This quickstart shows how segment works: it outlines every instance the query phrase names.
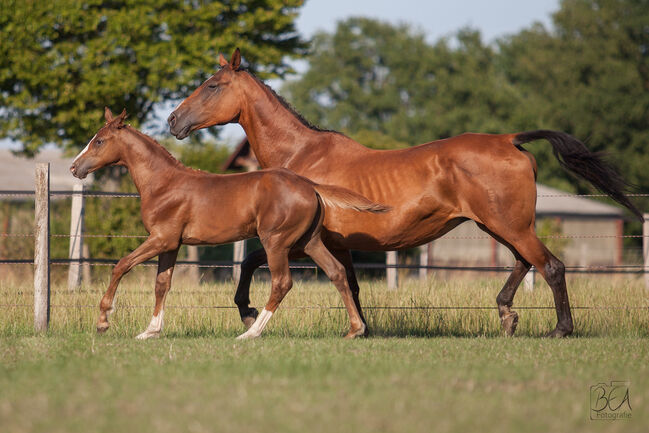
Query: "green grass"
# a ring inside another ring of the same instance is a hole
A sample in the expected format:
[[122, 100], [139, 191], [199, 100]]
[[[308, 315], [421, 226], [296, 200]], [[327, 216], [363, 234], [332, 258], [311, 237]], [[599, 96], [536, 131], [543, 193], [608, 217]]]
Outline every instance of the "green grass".
[[[193, 286], [176, 283], [167, 301], [165, 330], [161, 339], [140, 342], [132, 338], [147, 326], [153, 306], [152, 279], [133, 274], [119, 290], [117, 309], [107, 335], [94, 334], [101, 284], [72, 294], [57, 286], [53, 290], [51, 328], [46, 336], [33, 336], [31, 307], [0, 308], [0, 432], [152, 431], [159, 432], [235, 431], [240, 432], [369, 432], [574, 431], [646, 431], [649, 424], [649, 312], [645, 309], [574, 310], [576, 336], [558, 341], [539, 337], [555, 326], [555, 310], [520, 310], [520, 327], [514, 339], [501, 336], [496, 310], [366, 310], [373, 337], [350, 342], [340, 338], [348, 327], [345, 311], [296, 307], [341, 306], [337, 292], [327, 283], [299, 282], [271, 320], [261, 340], [240, 342], [232, 338], [243, 330], [235, 309], [181, 308], [186, 306], [230, 306], [234, 288], [228, 284]], [[362, 300], [366, 306], [492, 306], [502, 280], [431, 280], [424, 284], [412, 280], [397, 291], [387, 291], [381, 282], [362, 283]], [[571, 302], [578, 306], [648, 306], [647, 293], [639, 280], [598, 278], [570, 280]], [[589, 420], [589, 386], [612, 380], [629, 380], [632, 420], [594, 421]], [[515, 306], [552, 306], [551, 291], [541, 283], [533, 293], [519, 290]], [[1, 281], [2, 304], [30, 305], [30, 289]], [[253, 305], [262, 306], [268, 293], [267, 284], [257, 282], [253, 288]]]

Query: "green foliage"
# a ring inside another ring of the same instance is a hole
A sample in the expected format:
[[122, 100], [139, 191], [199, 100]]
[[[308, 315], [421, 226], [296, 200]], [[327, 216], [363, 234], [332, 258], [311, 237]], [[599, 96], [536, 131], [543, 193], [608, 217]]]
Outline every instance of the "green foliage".
[[82, 148], [100, 124], [104, 106], [127, 110], [135, 127], [150, 119], [154, 103], [181, 98], [215, 71], [218, 52], [229, 53], [237, 46], [243, 50], [248, 68], [264, 76], [281, 76], [291, 69], [285, 62], [286, 56], [298, 56], [304, 47], [295, 30], [294, 21], [303, 0], [171, 1], [149, 0], [84, 1], [76, 0], [31, 1], [3, 0], [0, 12], [0, 138], [8, 137], [22, 143], [25, 154], [34, 154], [45, 143], [51, 142], [67, 148]]
[[[85, 230], [86, 234], [119, 235], [147, 235], [140, 217], [140, 200], [136, 198], [122, 198], [88, 197], [86, 201], [85, 212]], [[132, 251], [143, 242], [143, 238], [93, 237], [89, 237], [84, 239], [88, 245], [91, 258], [121, 258]], [[120, 192], [138, 192], [129, 176], [122, 176], [121, 181]], [[94, 189], [99, 189], [96, 185]]]
[[562, 225], [560, 220], [553, 218], [544, 218], [536, 221], [536, 232], [537, 234], [548, 249], [556, 256], [563, 261], [565, 249], [570, 242], [570, 239], [557, 237], [563, 235]]
[[[642, 0], [565, 0], [553, 18], [554, 25], [552, 31], [539, 26], [535, 26], [500, 42], [502, 68], [511, 84], [517, 88], [522, 98], [517, 109], [527, 111], [530, 119], [538, 119], [538, 126], [563, 130], [586, 140], [590, 149], [608, 153], [619, 166], [624, 168], [624, 176], [645, 191], [649, 190], [649, 155], [646, 151], [649, 140], [649, 29], [649, 2]], [[554, 179], [570, 179], [549, 156], [547, 147], [536, 154], [542, 161], [539, 174], [540, 180], [549, 184]], [[649, 201], [644, 200], [644, 207], [649, 207]], [[587, 191], [581, 185], [580, 192]]]
[[192, 135], [189, 139], [179, 144], [178, 141], [171, 139], [160, 141], [168, 149], [185, 165], [192, 168], [214, 173], [221, 172], [221, 167], [227, 159], [232, 151], [228, 146], [215, 141], [211, 141], [205, 140], [201, 142], [196, 135]]

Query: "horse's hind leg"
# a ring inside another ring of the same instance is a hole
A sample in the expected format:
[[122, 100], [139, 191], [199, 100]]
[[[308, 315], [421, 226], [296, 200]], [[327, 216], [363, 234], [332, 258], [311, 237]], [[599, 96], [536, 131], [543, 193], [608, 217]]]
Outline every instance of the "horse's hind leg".
[[369, 329], [367, 326], [367, 322], [363, 314], [362, 308], [360, 303], [359, 296], [360, 289], [355, 272], [350, 250], [337, 250], [332, 252], [335, 258], [343, 265], [345, 269], [347, 282], [349, 286], [354, 304], [359, 315], [365, 327], [364, 336], [369, 335]]
[[528, 238], [515, 244], [514, 245], [518, 252], [530, 262], [542, 275], [552, 290], [553, 294], [558, 322], [554, 330], [546, 335], [550, 337], [562, 337], [570, 335], [573, 330], [573, 324], [565, 278], [565, 265], [551, 253], [533, 233]]
[[241, 272], [235, 296], [234, 301], [238, 308], [241, 319], [247, 329], [251, 327], [258, 315], [258, 311], [254, 308], [249, 307], [250, 301], [249, 297], [251, 280], [255, 270], [266, 263], [267, 259], [265, 250], [261, 248], [247, 255], [241, 265]]
[[[538, 238], [535, 233], [533, 227], [515, 233], [508, 229], [506, 235], [499, 234], [494, 230], [489, 231], [500, 240], [504, 239], [503, 243], [511, 248], [515, 255], [522, 257], [522, 264], [518, 264], [508, 281], [511, 285], [506, 284], [503, 290], [503, 306], [507, 308], [507, 303], [512, 301], [515, 291], [512, 287], [517, 287], [530, 265], [533, 265], [544, 278], [550, 287], [553, 293], [558, 322], [554, 330], [547, 335], [551, 337], [563, 337], [571, 334], [573, 330], [573, 324], [565, 279], [565, 265], [552, 254]], [[501, 310], [499, 301], [499, 311]]]
[[159, 254], [158, 267], [155, 288], [156, 301], [152, 318], [146, 330], [137, 336], [136, 339], [146, 339], [159, 336], [163, 326], [164, 308], [166, 297], [171, 286], [172, 277], [178, 253], [178, 249]]
[[236, 338], [241, 339], [255, 338], [260, 336], [268, 321], [292, 286], [292, 280], [289, 265], [289, 248], [268, 248], [264, 245], [267, 252], [268, 263], [271, 276], [271, 293], [268, 301], [264, 309], [259, 315], [250, 328], [244, 333]]
[[350, 321], [350, 330], [345, 338], [354, 338], [365, 334], [366, 327], [364, 322], [358, 311], [349, 285], [345, 268], [324, 245], [319, 233], [313, 237], [305, 247], [305, 251], [324, 272], [330, 279], [340, 293], [348, 313]]
[[510, 310], [513, 304], [513, 299], [518, 288], [521, 282], [531, 267], [525, 260], [517, 259], [513, 270], [496, 299], [502, 326], [507, 336], [512, 336], [515, 332], [518, 322], [518, 312]]

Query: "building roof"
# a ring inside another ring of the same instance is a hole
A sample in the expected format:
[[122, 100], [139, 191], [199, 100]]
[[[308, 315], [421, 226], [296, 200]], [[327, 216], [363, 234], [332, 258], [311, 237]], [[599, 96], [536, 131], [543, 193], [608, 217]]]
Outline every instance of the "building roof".
[[221, 167], [222, 171], [234, 170], [238, 170], [242, 169], [248, 171], [253, 171], [259, 168], [259, 164], [255, 155], [251, 148], [247, 137], [244, 137]]
[[589, 198], [579, 197], [575, 197], [564, 191], [549, 187], [541, 184], [537, 184], [537, 202], [536, 211], [538, 216], [581, 216], [622, 218], [623, 212], [621, 208], [616, 206], [606, 204]]
[[53, 190], [71, 190], [74, 185], [79, 183], [88, 184], [92, 183], [92, 174], [83, 180], [76, 179], [70, 172], [69, 168], [72, 162], [73, 158], [64, 157], [63, 152], [59, 149], [47, 149], [42, 151], [33, 158], [28, 158], [15, 155], [8, 149], [0, 149], [0, 190], [35, 190], [35, 163], [50, 162], [50, 188]]

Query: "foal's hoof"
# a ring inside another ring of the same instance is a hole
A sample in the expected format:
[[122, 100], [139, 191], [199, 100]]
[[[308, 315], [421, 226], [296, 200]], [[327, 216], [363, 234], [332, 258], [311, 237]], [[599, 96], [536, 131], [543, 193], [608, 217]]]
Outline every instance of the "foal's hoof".
[[557, 327], [552, 331], [545, 335], [545, 337], [550, 338], [563, 338], [568, 336], [572, 334], [572, 330], [564, 330]]
[[511, 311], [503, 316], [501, 319], [501, 323], [506, 335], [509, 336], [513, 336], [516, 330], [518, 322], [519, 317], [516, 311]]
[[153, 338], [158, 338], [160, 335], [160, 333], [158, 332], [144, 331], [144, 332], [136, 336], [135, 338], [139, 340], [143, 340]]
[[101, 334], [106, 332], [109, 328], [109, 324], [107, 323], [98, 323], [97, 326], [97, 333]]
[[348, 339], [354, 339], [354, 338], [367, 336], [367, 327], [364, 325], [360, 328], [356, 330], [350, 330], [346, 336], [343, 338]]

